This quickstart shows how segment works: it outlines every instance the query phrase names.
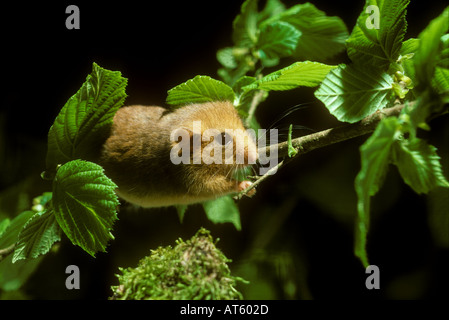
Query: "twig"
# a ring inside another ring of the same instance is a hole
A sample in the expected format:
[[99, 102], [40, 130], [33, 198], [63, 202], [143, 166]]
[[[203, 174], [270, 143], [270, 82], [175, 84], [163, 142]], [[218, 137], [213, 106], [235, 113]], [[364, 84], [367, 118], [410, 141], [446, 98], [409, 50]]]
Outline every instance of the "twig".
[[8, 247], [4, 249], [0, 249], [0, 262], [15, 250], [16, 244], [17, 243], [14, 243]]
[[257, 180], [256, 180], [248, 187], [242, 191], [237, 194], [234, 198], [238, 200], [239, 200], [251, 190], [253, 189], [259, 184], [266, 179], [271, 175], [272, 175], [285, 163], [285, 159], [281, 161], [275, 166], [269, 169], [263, 176], [257, 177]]
[[258, 105], [262, 102], [266, 92], [262, 90], [260, 90], [256, 93], [255, 93], [251, 102], [250, 107], [248, 111], [248, 115], [245, 121], [246, 126], [248, 126], [249, 128], [252, 118], [253, 118]]
[[[373, 132], [380, 121], [386, 117], [397, 116], [405, 106], [401, 104], [387, 109], [380, 110], [356, 123], [329, 129], [318, 132], [305, 136], [294, 139], [292, 139], [292, 145], [299, 153], [295, 155], [304, 154], [315, 149], [327, 146], [364, 135]], [[270, 148], [277, 147], [278, 149], [278, 156], [281, 157], [287, 156], [288, 152], [288, 142], [283, 142], [278, 144], [259, 149], [259, 153], [269, 153]]]
[[[240, 199], [274, 172], [286, 163], [295, 157], [316, 149], [354, 138], [373, 132], [380, 121], [387, 117], [398, 116], [405, 105], [401, 104], [393, 107], [380, 110], [356, 123], [329, 129], [294, 139], [291, 142], [293, 147], [299, 152], [292, 158], [284, 159], [262, 176], [259, 176], [253, 184], [236, 195], [235, 199]], [[278, 148], [278, 157], [286, 157], [288, 154], [288, 142], [281, 142], [281, 143], [258, 149], [258, 154], [269, 154], [271, 148]], [[413, 105], [413, 102], [408, 104]]]

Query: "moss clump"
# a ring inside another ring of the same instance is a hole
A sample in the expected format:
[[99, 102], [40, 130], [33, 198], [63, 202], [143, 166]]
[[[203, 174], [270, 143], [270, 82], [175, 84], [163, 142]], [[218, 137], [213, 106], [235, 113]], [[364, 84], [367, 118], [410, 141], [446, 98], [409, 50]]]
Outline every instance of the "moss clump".
[[208, 230], [202, 228], [189, 240], [185, 242], [181, 239], [177, 240], [175, 247], [161, 247], [151, 251], [151, 255], [142, 259], [136, 268], [119, 268], [122, 274], [117, 275], [120, 285], [111, 287], [114, 293], [112, 299], [125, 300], [149, 300], [153, 299], [180, 300], [197, 300], [242, 299], [242, 295], [235, 289], [236, 281], [245, 281], [240, 278], [231, 276], [227, 263], [230, 262], [216, 246]]

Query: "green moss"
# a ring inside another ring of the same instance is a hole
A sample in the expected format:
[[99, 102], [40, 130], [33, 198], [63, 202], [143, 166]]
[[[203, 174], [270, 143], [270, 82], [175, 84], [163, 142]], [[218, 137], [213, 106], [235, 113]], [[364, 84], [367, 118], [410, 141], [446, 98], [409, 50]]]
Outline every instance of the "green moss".
[[111, 299], [128, 300], [148, 300], [152, 299], [181, 300], [207, 300], [230, 299], [242, 299], [242, 294], [235, 289], [236, 282], [245, 280], [231, 275], [230, 270], [227, 264], [229, 261], [220, 250], [216, 248], [215, 243], [208, 230], [201, 228], [189, 241], [178, 240], [175, 247], [160, 247], [156, 250], [152, 250], [150, 255], [141, 260], [136, 268], [119, 268], [121, 274], [117, 275], [120, 285], [111, 287], [115, 295]]

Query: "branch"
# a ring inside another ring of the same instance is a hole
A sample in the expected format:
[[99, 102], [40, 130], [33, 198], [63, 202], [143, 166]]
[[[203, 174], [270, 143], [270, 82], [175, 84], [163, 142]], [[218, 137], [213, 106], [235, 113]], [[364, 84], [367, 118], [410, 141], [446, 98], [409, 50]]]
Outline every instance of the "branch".
[[[315, 149], [327, 146], [364, 135], [373, 132], [382, 119], [392, 116], [398, 116], [405, 105], [401, 104], [390, 108], [380, 110], [356, 123], [342, 126], [325, 130], [301, 137], [292, 140], [292, 146], [299, 152], [295, 155], [304, 154]], [[269, 146], [265, 148], [261, 148], [258, 152], [266, 152], [269, 153], [270, 148], [278, 148], [278, 156], [283, 157], [287, 156], [288, 148], [288, 142], [283, 142], [278, 144]]]
[[[292, 140], [292, 146], [298, 151], [295, 156], [304, 154], [316, 149], [354, 138], [373, 132], [382, 119], [393, 116], [398, 116], [405, 105], [400, 104], [393, 107], [380, 110], [356, 123], [342, 126], [325, 130], [301, 137]], [[285, 141], [280, 143], [262, 148], [259, 149], [259, 154], [269, 154], [270, 149], [277, 148], [278, 150], [278, 157], [286, 157], [288, 154], [288, 142]], [[240, 199], [269, 176], [271, 170], [264, 175], [257, 177], [253, 184], [244, 190], [237, 194], [235, 198]], [[292, 159], [294, 157], [282, 160], [277, 166], [271, 169], [278, 169]], [[413, 105], [414, 101], [408, 104]]]
[[10, 254], [14, 252], [16, 245], [16, 243], [14, 243], [8, 247], [4, 249], [0, 249], [0, 262]]
[[248, 115], [245, 121], [245, 124], [249, 127], [251, 123], [252, 118], [253, 118], [258, 105], [262, 102], [266, 93], [265, 91], [261, 90], [260, 90], [256, 93], [255, 93], [252, 100], [248, 111]]

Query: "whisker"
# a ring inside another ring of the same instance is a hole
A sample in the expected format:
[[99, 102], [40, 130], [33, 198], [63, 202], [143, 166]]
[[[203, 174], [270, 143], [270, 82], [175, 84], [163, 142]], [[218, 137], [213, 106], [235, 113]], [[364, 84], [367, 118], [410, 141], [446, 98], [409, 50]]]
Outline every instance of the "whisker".
[[227, 178], [228, 180], [229, 176], [231, 176], [233, 173], [234, 165], [232, 165], [227, 172], [225, 176], [225, 178]]
[[305, 103], [303, 104], [298, 104], [294, 106], [289, 108], [285, 111], [272, 123], [268, 129], [268, 130], [274, 128], [276, 124], [277, 124], [286, 117], [295, 112], [309, 107], [310, 103]]
[[[260, 140], [264, 138], [265, 138], [266, 142], [270, 143], [269, 139], [267, 139], [267, 136], [271, 128], [272, 129], [276, 129], [279, 131], [277, 132], [285, 130], [288, 131], [290, 125], [282, 125], [282, 127], [277, 127], [277, 126], [282, 120], [290, 115], [294, 112], [307, 108], [308, 108], [311, 103], [302, 103], [289, 108], [285, 111], [267, 128], [263, 134], [258, 136], [256, 140], [257, 140], [257, 144], [259, 144]], [[308, 127], [300, 125], [293, 125], [292, 128], [294, 130], [306, 130], [310, 131], [315, 132], [317, 131]]]
[[[257, 176], [257, 172], [255, 168], [255, 165], [253, 165], [250, 167], [252, 174], [252, 175]], [[249, 172], [247, 176], [251, 175], [249, 174]]]

